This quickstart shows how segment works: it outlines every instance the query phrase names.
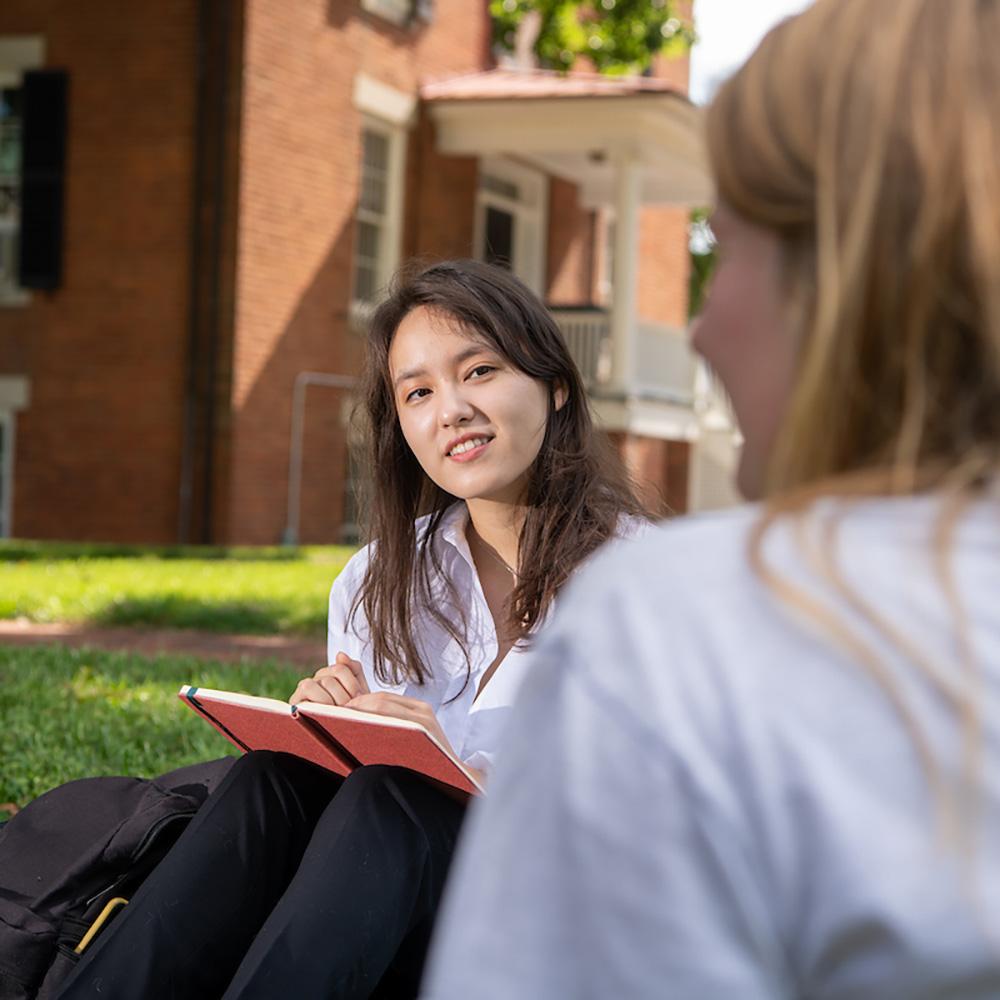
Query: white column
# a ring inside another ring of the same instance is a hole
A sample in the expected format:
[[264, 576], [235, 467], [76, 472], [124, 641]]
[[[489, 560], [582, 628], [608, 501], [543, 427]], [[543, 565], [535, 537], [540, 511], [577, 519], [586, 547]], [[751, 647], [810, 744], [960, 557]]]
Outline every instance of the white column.
[[641, 165], [633, 154], [622, 154], [616, 165], [616, 177], [614, 261], [611, 320], [612, 358], [611, 382], [613, 389], [628, 395], [635, 381], [636, 367], [638, 258], [639, 238], [639, 209], [641, 201]]

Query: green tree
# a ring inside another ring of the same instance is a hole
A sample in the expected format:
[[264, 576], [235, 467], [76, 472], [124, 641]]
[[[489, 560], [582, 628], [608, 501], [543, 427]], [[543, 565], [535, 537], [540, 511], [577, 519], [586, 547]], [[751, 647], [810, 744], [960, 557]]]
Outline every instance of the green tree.
[[641, 73], [648, 69], [657, 53], [683, 54], [694, 41], [694, 30], [689, 20], [681, 16], [678, 0], [490, 0], [495, 43], [500, 49], [514, 50], [518, 28], [529, 14], [537, 12], [540, 22], [534, 50], [542, 67], [567, 72], [581, 55], [588, 57], [598, 72], [609, 74]]

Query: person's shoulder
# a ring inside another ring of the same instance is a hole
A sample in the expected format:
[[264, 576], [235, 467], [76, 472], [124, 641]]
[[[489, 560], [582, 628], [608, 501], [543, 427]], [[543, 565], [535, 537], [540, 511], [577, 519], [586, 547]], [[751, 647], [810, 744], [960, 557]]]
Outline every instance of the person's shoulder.
[[627, 643], [635, 636], [644, 635], [643, 646], [655, 645], [654, 632], [665, 641], [680, 630], [689, 630], [696, 620], [714, 618], [722, 600], [733, 606], [753, 593], [751, 564], [748, 557], [749, 539], [761, 513], [758, 507], [748, 506], [717, 512], [687, 516], [644, 526], [635, 535], [604, 547], [582, 568], [561, 597], [561, 618], [584, 643], [590, 641], [583, 636], [591, 631], [613, 631]]
[[695, 719], [703, 731], [722, 732], [720, 704], [727, 699], [728, 652], [746, 640], [742, 622], [752, 631], [758, 618], [755, 605], [762, 599], [747, 554], [749, 540], [760, 515], [759, 507], [746, 507], [682, 517], [647, 526], [633, 537], [604, 547], [565, 588], [558, 611], [538, 642], [539, 675], [601, 705], [608, 718], [616, 718], [648, 748], [685, 740]]
[[357, 550], [348, 560], [332, 582], [330, 594], [331, 604], [339, 601], [346, 602], [352, 601], [364, 578], [372, 553], [373, 543], [368, 543]]
[[655, 522], [649, 518], [633, 514], [623, 513], [618, 516], [614, 535], [612, 541], [618, 542], [631, 540], [644, 534], [654, 526]]
[[651, 579], [666, 583], [669, 579], [679, 576], [686, 580], [717, 578], [731, 580], [733, 573], [745, 564], [750, 536], [761, 515], [760, 508], [753, 504], [740, 507], [679, 517], [657, 522], [650, 522], [638, 517], [622, 518], [619, 523], [618, 543], [602, 550], [589, 565], [587, 578], [594, 583], [602, 580], [627, 588], [644, 586], [644, 581]]

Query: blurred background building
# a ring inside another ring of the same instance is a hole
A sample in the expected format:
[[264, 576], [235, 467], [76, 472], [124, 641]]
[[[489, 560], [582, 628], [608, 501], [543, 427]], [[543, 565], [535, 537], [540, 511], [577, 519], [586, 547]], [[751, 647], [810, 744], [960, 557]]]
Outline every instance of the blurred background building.
[[398, 263], [410, 257], [472, 256], [506, 263], [550, 304], [585, 375], [600, 424], [621, 449], [651, 505], [682, 511], [727, 503], [734, 434], [724, 407], [687, 347], [688, 211], [711, 200], [696, 108], [687, 100], [688, 59], [657, 59], [650, 76], [553, 75], [493, 53], [487, 4], [470, 0], [181, 0], [124, 4], [110, 0], [6, 0], [0, 9], [0, 536], [165, 543], [331, 542], [355, 537], [355, 469], [349, 457], [349, 381], [358, 371], [365, 318]]

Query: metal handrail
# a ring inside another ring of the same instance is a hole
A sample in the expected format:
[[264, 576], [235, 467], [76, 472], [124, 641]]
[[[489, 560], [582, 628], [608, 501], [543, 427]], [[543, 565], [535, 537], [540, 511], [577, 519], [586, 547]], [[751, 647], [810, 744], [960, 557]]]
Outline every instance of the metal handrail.
[[342, 389], [353, 389], [359, 380], [354, 376], [307, 371], [301, 371], [296, 377], [293, 390], [291, 433], [289, 458], [288, 493], [286, 523], [282, 538], [282, 545], [294, 545], [298, 543], [302, 466], [302, 447], [306, 388], [313, 386]]

